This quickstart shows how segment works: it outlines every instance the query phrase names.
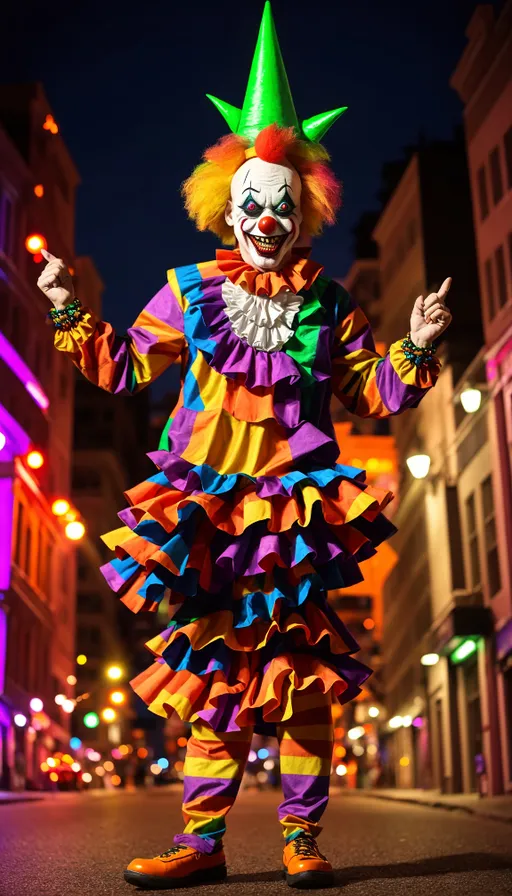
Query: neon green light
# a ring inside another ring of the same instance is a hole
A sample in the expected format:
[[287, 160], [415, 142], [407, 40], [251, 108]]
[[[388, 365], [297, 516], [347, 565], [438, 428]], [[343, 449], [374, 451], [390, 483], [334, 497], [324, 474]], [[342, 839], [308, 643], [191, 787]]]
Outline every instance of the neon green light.
[[450, 657], [452, 663], [456, 664], [461, 662], [474, 653], [477, 649], [477, 643], [473, 640], [464, 640], [453, 652]]

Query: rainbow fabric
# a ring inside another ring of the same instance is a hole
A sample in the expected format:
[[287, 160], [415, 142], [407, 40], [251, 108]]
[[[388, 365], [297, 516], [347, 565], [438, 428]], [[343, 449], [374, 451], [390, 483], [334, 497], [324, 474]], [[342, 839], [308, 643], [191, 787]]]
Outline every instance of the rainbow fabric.
[[130, 506], [118, 513], [124, 525], [103, 537], [116, 556], [101, 569], [110, 585], [132, 611], [155, 610], [164, 597], [170, 597], [170, 627], [148, 643], [156, 662], [131, 683], [153, 712], [165, 716], [176, 710], [183, 720], [207, 722], [215, 731], [236, 731], [251, 724], [267, 732], [293, 715], [293, 693], [313, 687], [344, 702], [356, 696], [370, 671], [351, 656], [359, 647], [327, 602], [326, 592], [362, 580], [359, 563], [374, 554], [376, 546], [396, 530], [381, 513], [393, 495], [365, 484], [365, 471], [335, 463], [339, 453], [330, 416], [331, 391], [355, 415], [382, 417], [416, 406], [438, 377], [438, 360], [418, 369], [406, 358], [398, 341], [383, 359], [376, 353], [368, 321], [341, 286], [322, 275], [305, 291], [292, 338], [277, 352], [257, 351], [234, 334], [225, 310], [221, 287], [226, 278], [213, 261], [169, 271], [167, 284], [153, 298], [124, 338], [87, 311], [76, 330], [56, 333], [56, 348], [67, 351], [88, 379], [111, 392], [125, 394], [141, 390], [181, 356], [183, 388], [158, 450], [151, 455], [159, 472], [126, 493]]
[[[328, 694], [299, 692], [295, 698], [295, 709], [293, 719], [276, 727], [279, 745], [281, 780], [284, 799], [277, 809], [284, 837], [288, 841], [304, 832], [316, 838], [321, 830], [319, 822], [328, 803], [333, 737], [331, 702]], [[193, 723], [184, 768], [183, 814], [185, 825], [184, 833], [173, 838], [175, 843], [192, 847], [201, 852], [211, 852], [226, 832], [226, 816], [235, 802], [246, 765], [253, 734], [253, 726], [247, 726], [240, 731], [217, 733], [204, 723]]]

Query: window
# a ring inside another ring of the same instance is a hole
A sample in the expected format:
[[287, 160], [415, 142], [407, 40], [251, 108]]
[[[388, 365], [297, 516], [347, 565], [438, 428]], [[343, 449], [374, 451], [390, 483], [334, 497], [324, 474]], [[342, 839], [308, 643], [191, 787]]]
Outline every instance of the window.
[[482, 221], [486, 219], [489, 213], [489, 207], [486, 177], [486, 171], [483, 165], [477, 172], [478, 191], [480, 210], [480, 217]]
[[17, 521], [14, 548], [14, 559], [17, 565], [21, 567], [23, 560], [23, 553], [22, 549], [23, 545], [24, 530], [25, 524], [25, 509], [23, 504], [18, 500], [17, 507]]
[[481, 486], [481, 490], [484, 522], [484, 535], [486, 558], [487, 577], [490, 597], [492, 597], [501, 589], [501, 580], [499, 566], [499, 560], [497, 544], [492, 485], [492, 477], [488, 476], [483, 482]]
[[478, 535], [476, 518], [475, 501], [475, 496], [473, 492], [466, 500], [466, 522], [471, 573], [471, 586], [474, 591], [481, 585], [481, 575], [479, 555]]
[[507, 281], [503, 246], [499, 246], [495, 252], [495, 256], [497, 280], [497, 290], [499, 307], [502, 308], [507, 302]]
[[504, 135], [504, 144], [505, 160], [507, 176], [507, 183], [508, 189], [512, 189], [512, 127], [510, 127]]
[[4, 193], [0, 198], [0, 250], [8, 256], [10, 255], [13, 241], [12, 237], [13, 223], [13, 205], [11, 197]]
[[491, 152], [489, 157], [491, 177], [492, 195], [493, 201], [495, 205], [500, 201], [503, 196], [503, 186], [500, 156], [500, 150], [497, 145]]
[[485, 263], [485, 277], [487, 294], [488, 312], [488, 317], [490, 321], [495, 317], [496, 312], [494, 292], [493, 274], [492, 267], [492, 260], [488, 259]]

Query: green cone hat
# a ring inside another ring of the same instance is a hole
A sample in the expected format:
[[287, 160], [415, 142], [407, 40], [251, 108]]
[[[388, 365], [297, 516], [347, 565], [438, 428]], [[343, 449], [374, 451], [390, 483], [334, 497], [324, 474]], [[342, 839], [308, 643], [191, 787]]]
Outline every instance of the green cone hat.
[[206, 94], [224, 118], [232, 132], [248, 139], [253, 143], [261, 130], [271, 124], [276, 124], [282, 127], [293, 127], [299, 137], [315, 142], [320, 140], [330, 127], [343, 113], [347, 107], [341, 107], [331, 111], [318, 114], [299, 124], [288, 81], [278, 41], [269, 0], [265, 5], [243, 105], [242, 110], [209, 94]]

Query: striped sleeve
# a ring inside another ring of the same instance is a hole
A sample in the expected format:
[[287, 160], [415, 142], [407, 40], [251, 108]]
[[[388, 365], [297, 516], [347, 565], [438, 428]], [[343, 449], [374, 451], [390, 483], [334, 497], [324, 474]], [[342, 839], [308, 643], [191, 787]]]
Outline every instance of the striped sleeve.
[[178, 359], [185, 346], [183, 315], [183, 301], [174, 271], [169, 271], [168, 281], [150, 301], [124, 336], [118, 335], [111, 324], [97, 319], [91, 310], [85, 308], [84, 318], [77, 327], [69, 331], [55, 331], [55, 345], [58, 350], [69, 353], [74, 363], [87, 379], [106, 391], [116, 394], [132, 394], [147, 386]]
[[369, 323], [360, 307], [344, 292], [343, 312], [336, 328], [332, 357], [332, 388], [335, 395], [348, 410], [358, 416], [380, 418], [402, 413], [406, 409], [416, 407], [429, 389], [435, 385], [441, 366], [437, 358], [433, 358], [429, 363], [418, 367], [406, 358], [400, 340], [392, 344], [386, 356], [382, 357], [376, 352], [374, 340]]

